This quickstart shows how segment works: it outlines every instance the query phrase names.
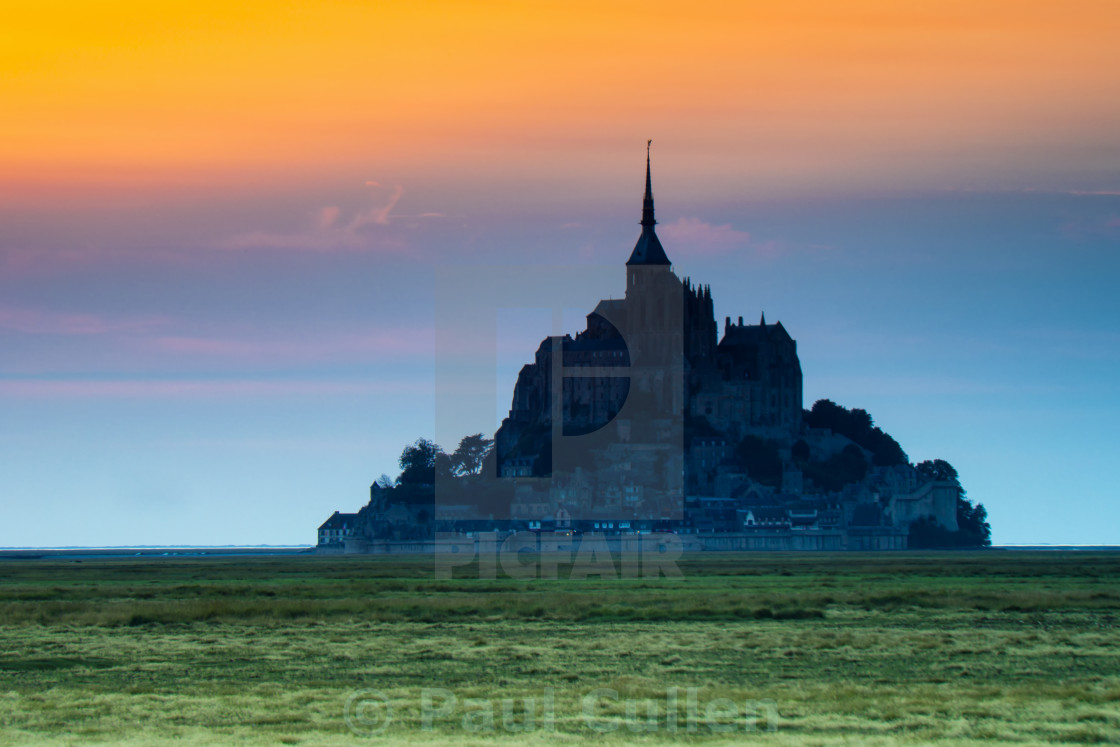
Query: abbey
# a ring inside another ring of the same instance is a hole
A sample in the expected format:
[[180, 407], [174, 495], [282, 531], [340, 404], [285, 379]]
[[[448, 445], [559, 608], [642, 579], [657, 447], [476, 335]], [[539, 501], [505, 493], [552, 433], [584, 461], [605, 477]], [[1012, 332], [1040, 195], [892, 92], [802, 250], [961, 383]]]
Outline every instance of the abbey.
[[[694, 286], [688, 278], [679, 281], [655, 232], [654, 208], [648, 160], [641, 235], [626, 265], [627, 286], [625, 299], [602, 301], [588, 317], [587, 329], [575, 338], [565, 337], [561, 342], [565, 365], [619, 366], [629, 361], [629, 346], [649, 354], [652, 345], [665, 345], [644, 362], [647, 369], [682, 366], [687, 388], [673, 404], [683, 404], [689, 417], [704, 419], [729, 436], [741, 438], [749, 428], [770, 427], [796, 430], [802, 419], [802, 375], [794, 341], [780, 322], [768, 326], [764, 314], [758, 325], [744, 325], [741, 315], [735, 325], [727, 316], [719, 343], [710, 286]], [[565, 379], [564, 414], [566, 428], [589, 428], [615, 417], [628, 391], [616, 378], [580, 377], [580, 386]], [[509, 420], [502, 427], [549, 421], [547, 402], [551, 350], [547, 339], [538, 352], [537, 361], [520, 372]], [[619, 335], [619, 325], [629, 332]]]
[[892, 437], [875, 427], [866, 411], [846, 409], [824, 399], [803, 410], [801, 369], [796, 342], [780, 322], [750, 324], [727, 316], [719, 330], [710, 287], [678, 277], [657, 234], [648, 148], [640, 234], [625, 266], [625, 297], [599, 302], [578, 334], [546, 338], [519, 374], [509, 408], [481, 474], [435, 477], [432, 485], [374, 486], [369, 504], [356, 515], [337, 515], [320, 529], [320, 548], [391, 552], [395, 542], [407, 542], [413, 552], [440, 537], [477, 538], [479, 532], [567, 531], [576, 536], [589, 532], [617, 537], [651, 532], [674, 532], [689, 549], [905, 549], [913, 522], [956, 532], [959, 484], [916, 469]]
[[[655, 229], [656, 222], [648, 153], [640, 235], [626, 265], [626, 291], [624, 299], [601, 301], [587, 319], [586, 329], [574, 337], [545, 339], [532, 362], [520, 371], [509, 415], [496, 435], [498, 470], [502, 477], [555, 476], [558, 471], [583, 484], [582, 493], [595, 494], [599, 499], [578, 507], [581, 514], [606, 516], [621, 511], [638, 516], [672, 518], [664, 510], [682, 495], [720, 495], [748, 481], [730, 458], [732, 449], [751, 433], [788, 441], [802, 426], [802, 375], [795, 342], [780, 322], [767, 324], [764, 315], [756, 326], [727, 318], [720, 340], [710, 287], [678, 279]], [[562, 390], [560, 406], [554, 411], [551, 393]], [[567, 440], [583, 436], [583, 442], [558, 444], [557, 437]], [[552, 386], [558, 372], [564, 376], [561, 389]], [[571, 458], [567, 464], [555, 464], [558, 454]], [[554, 415], [563, 421], [554, 429]], [[563, 359], [556, 372], [557, 354]], [[640, 436], [643, 448], [634, 447]]]

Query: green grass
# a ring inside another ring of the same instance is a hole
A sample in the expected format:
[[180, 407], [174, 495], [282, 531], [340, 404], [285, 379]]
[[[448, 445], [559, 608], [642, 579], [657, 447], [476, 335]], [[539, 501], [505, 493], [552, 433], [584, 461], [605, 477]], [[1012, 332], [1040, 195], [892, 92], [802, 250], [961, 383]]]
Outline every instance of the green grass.
[[[0, 569], [0, 744], [182, 741], [214, 744], [244, 741], [266, 744], [443, 743], [577, 744], [593, 736], [614, 743], [793, 744], [1120, 744], [1120, 553], [990, 553], [698, 555], [681, 561], [684, 578], [565, 581], [479, 579], [473, 567], [455, 569], [463, 578], [435, 580], [431, 558], [328, 557], [1, 561]], [[343, 719], [347, 699], [361, 689], [379, 690], [393, 702], [393, 721], [379, 738], [354, 736]], [[703, 709], [723, 697], [741, 706], [771, 701], [777, 717], [768, 732], [770, 707], [760, 708], [759, 730], [720, 734], [707, 729]], [[555, 704], [555, 727], [511, 735], [502, 726], [501, 698], [515, 698], [517, 722], [523, 717], [522, 698], [542, 698], [548, 688]], [[602, 701], [601, 715], [622, 719], [621, 729], [600, 738], [583, 718], [581, 698], [598, 688], [616, 689], [620, 702]], [[421, 728], [421, 690], [446, 687], [460, 700], [452, 716]], [[462, 705], [468, 697], [492, 702], [495, 730], [474, 735], [468, 728], [483, 710]], [[655, 731], [632, 733], [623, 701], [629, 697], [642, 715], [656, 708]], [[668, 687], [681, 694], [677, 732], [671, 732], [665, 714]], [[689, 687], [700, 707], [698, 729], [690, 733], [684, 711]]]

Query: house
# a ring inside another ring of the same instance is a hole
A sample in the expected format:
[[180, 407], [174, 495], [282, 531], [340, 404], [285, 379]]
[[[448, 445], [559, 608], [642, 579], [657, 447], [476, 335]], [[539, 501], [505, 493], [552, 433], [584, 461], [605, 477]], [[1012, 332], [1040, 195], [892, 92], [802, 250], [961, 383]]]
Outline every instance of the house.
[[343, 545], [346, 539], [356, 533], [358, 513], [343, 513], [336, 511], [318, 529], [318, 546], [335, 545]]

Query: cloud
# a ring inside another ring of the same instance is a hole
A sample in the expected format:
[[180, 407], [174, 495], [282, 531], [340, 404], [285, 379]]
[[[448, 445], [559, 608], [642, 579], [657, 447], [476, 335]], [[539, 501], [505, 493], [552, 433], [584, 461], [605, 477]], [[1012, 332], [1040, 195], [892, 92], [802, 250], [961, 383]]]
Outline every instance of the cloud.
[[341, 214], [341, 209], [336, 206], [328, 206], [320, 209], [317, 222], [317, 226], [320, 231], [325, 231], [334, 227]]
[[177, 251], [173, 248], [145, 246], [141, 248], [112, 244], [100, 245], [87, 244], [50, 247], [0, 246], [0, 274], [6, 278], [18, 276], [47, 276], [62, 273], [76, 274], [97, 266], [113, 263], [129, 263], [141, 258], [146, 262], [185, 267], [198, 262], [198, 252]]
[[339, 334], [324, 336], [303, 336], [284, 339], [272, 339], [179, 335], [165, 335], [152, 338], [148, 343], [149, 348], [159, 352], [199, 357], [234, 359], [239, 361], [284, 360], [336, 360], [350, 355], [373, 356], [379, 359], [415, 356], [430, 357], [433, 353], [433, 334], [431, 329], [393, 329], [364, 334]]
[[723, 254], [746, 247], [750, 242], [749, 233], [735, 229], [729, 224], [713, 225], [696, 218], [682, 218], [672, 223], [662, 225], [657, 229], [661, 237], [671, 242], [674, 250], [693, 255], [710, 255]]
[[381, 184], [368, 180], [365, 185], [373, 188], [370, 205], [345, 219], [341, 208], [337, 206], [323, 206], [314, 211], [312, 225], [301, 231], [282, 233], [260, 230], [242, 233], [214, 242], [217, 249], [238, 250], [265, 248], [316, 251], [356, 251], [373, 249], [395, 251], [403, 251], [406, 247], [400, 240], [380, 235], [375, 243], [367, 228], [371, 226], [389, 226], [393, 217], [393, 211], [404, 193], [404, 186], [396, 185], [388, 196], [380, 194]]
[[944, 192], [994, 194], [1027, 194], [1050, 195], [1089, 196], [1120, 196], [1120, 189], [1073, 189], [1034, 187], [1002, 188], [996, 187], [983, 188], [978, 187], [949, 187], [938, 190]]
[[0, 328], [26, 334], [77, 336], [88, 335], [97, 335], [144, 330], [164, 324], [166, 320], [160, 317], [114, 318], [82, 313], [70, 313], [39, 309], [0, 307]]
[[[916, 400], [938, 397], [969, 397], [983, 395], [1023, 395], [1034, 396], [1062, 394], [1069, 391], [1070, 387], [1062, 384], [1012, 381], [993, 381], [986, 379], [939, 375], [931, 376], [893, 373], [889, 376], [875, 375], [831, 375], [819, 377], [814, 386], [817, 392], [844, 392], [851, 396], [900, 397], [912, 398]], [[812, 397], [806, 394], [806, 403]]]
[[432, 384], [417, 378], [396, 380], [281, 380], [259, 379], [168, 379], [162, 380], [140, 379], [0, 379], [0, 397], [32, 398], [171, 398], [180, 399], [185, 397], [208, 398], [226, 397], [235, 398], [253, 397], [351, 395], [431, 395]]
[[376, 206], [355, 215], [347, 229], [349, 231], [354, 231], [363, 226], [371, 224], [382, 225], [388, 225], [390, 213], [402, 196], [404, 191], [402, 186], [397, 185], [386, 204], [380, 207]]

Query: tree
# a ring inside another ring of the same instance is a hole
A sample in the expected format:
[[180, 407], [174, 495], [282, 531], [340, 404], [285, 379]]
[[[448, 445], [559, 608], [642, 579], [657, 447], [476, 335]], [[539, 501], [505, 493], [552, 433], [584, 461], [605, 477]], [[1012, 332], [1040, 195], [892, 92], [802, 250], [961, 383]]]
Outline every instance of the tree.
[[844, 436], [871, 452], [873, 463], [878, 466], [894, 466], [908, 463], [908, 457], [894, 438], [875, 425], [872, 417], [867, 411], [859, 408], [849, 410], [827, 399], [821, 399], [814, 403], [812, 409], [804, 413], [804, 421], [809, 427], [827, 429]]
[[436, 455], [434, 469], [435, 477], [442, 480], [447, 479], [452, 477], [452, 464], [451, 457], [440, 449]]
[[959, 485], [958, 474], [954, 467], [946, 461], [939, 459], [931, 460], [926, 460], [916, 465], [916, 469], [920, 476], [931, 481], [940, 481], [957, 482]]
[[986, 520], [986, 510], [981, 503], [974, 506], [966, 498], [958, 498], [957, 513], [958, 531], [952, 532], [937, 524], [934, 520], [923, 518], [912, 523], [910, 527], [908, 546], [913, 549], [932, 548], [966, 548], [987, 547], [991, 545], [990, 526]]
[[854, 408], [848, 412], [849, 427], [852, 432], [857, 435], [865, 438], [875, 429], [873, 418], [866, 410], [859, 408]]
[[915, 468], [920, 476], [927, 480], [949, 482], [955, 483], [957, 492], [956, 513], [958, 532], [952, 532], [939, 528], [929, 522], [915, 523], [911, 528], [911, 547], [986, 547], [991, 545], [991, 528], [987, 520], [987, 512], [982, 503], [973, 504], [966, 496], [966, 492], [960, 484], [957, 470], [945, 460], [936, 459], [920, 462]]
[[412, 444], [405, 447], [398, 461], [403, 473], [397, 478], [397, 484], [408, 485], [434, 485], [438, 466], [445, 468], [448, 458], [440, 446], [425, 438], [421, 438]]
[[804, 419], [809, 427], [827, 429], [837, 433], [842, 433], [847, 430], [847, 410], [828, 399], [816, 400], [811, 410], [806, 412]]
[[393, 479], [387, 474], [383, 473], [381, 475], [375, 482], [378, 486], [383, 489], [392, 487], [394, 483]]
[[474, 475], [479, 473], [482, 469], [483, 463], [493, 448], [495, 440], [486, 438], [481, 433], [465, 436], [461, 441], [457, 449], [450, 456], [451, 465], [450, 469], [452, 473], [459, 476]]
[[957, 519], [962, 546], [987, 547], [991, 545], [991, 528], [987, 520], [987, 511], [981, 502], [974, 506], [965, 496], [962, 488], [957, 500]]
[[910, 524], [907, 545], [909, 549], [929, 549], [950, 548], [958, 546], [956, 540], [960, 532], [952, 532], [942, 526], [931, 518], [922, 517]]
[[867, 475], [868, 465], [861, 449], [854, 444], [848, 444], [838, 453], [821, 462], [809, 462], [803, 466], [804, 475], [822, 490], [833, 492], [841, 490], [845, 485], [862, 480]]
[[896, 440], [879, 428], [875, 428], [872, 448], [873, 455], [873, 463], [878, 466], [890, 466], [906, 464], [910, 461], [908, 457]]

